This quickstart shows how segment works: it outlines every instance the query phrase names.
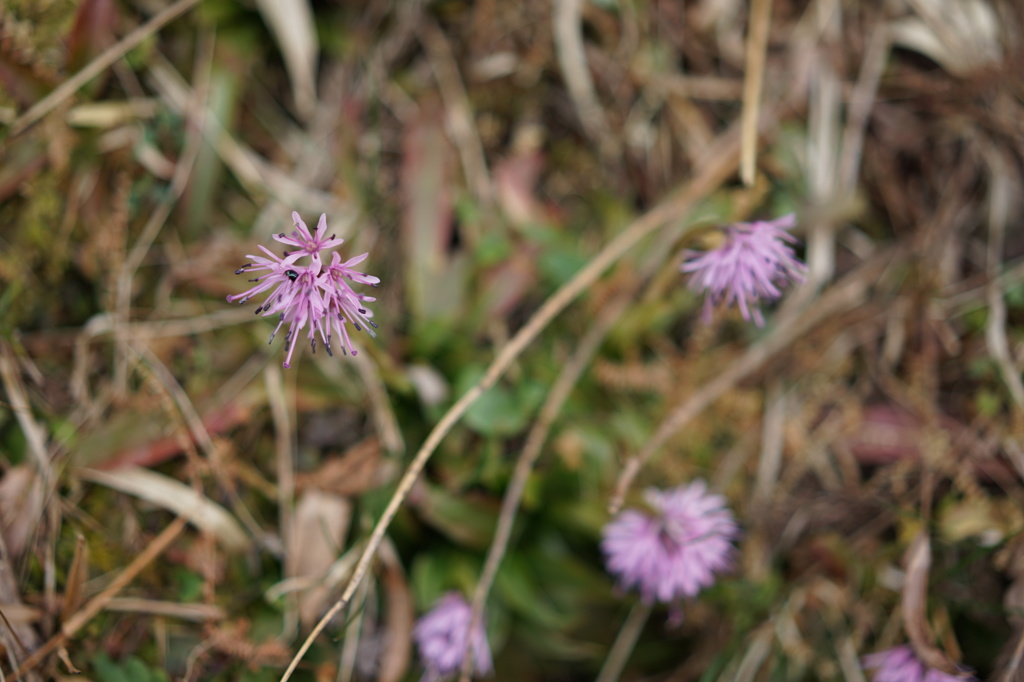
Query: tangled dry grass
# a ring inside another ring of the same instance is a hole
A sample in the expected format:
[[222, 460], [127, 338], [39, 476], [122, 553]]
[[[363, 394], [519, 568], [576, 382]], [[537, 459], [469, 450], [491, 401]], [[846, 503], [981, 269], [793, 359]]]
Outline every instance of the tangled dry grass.
[[[3, 679], [216, 680], [405, 680], [420, 675], [410, 639], [415, 616], [448, 589], [461, 589], [485, 614], [499, 680], [866, 680], [859, 656], [907, 641], [936, 669], [963, 662], [991, 681], [1024, 680], [1024, 236], [1024, 20], [1013, 0], [791, 0], [431, 2], [8, 0], [0, 9], [0, 636]], [[245, 254], [288, 226], [292, 209], [313, 220], [321, 213], [382, 280], [375, 312], [381, 330], [354, 359], [309, 355], [285, 371], [263, 321], [225, 303]], [[672, 485], [700, 477], [728, 496], [744, 529], [736, 571], [686, 607], [682, 627], [613, 588], [596, 545], [602, 525], [646, 485]], [[796, 211], [810, 276], [757, 329], [724, 311], [708, 326], [678, 270], [681, 249], [708, 243], [717, 224]]]

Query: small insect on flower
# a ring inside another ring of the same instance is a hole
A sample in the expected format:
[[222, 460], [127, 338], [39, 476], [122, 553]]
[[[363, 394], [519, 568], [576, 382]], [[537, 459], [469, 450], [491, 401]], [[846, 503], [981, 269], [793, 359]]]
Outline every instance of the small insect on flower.
[[617, 575], [623, 589], [638, 588], [644, 601], [670, 603], [681, 598], [692, 597], [715, 582], [717, 575], [731, 567], [734, 550], [732, 542], [738, 534], [738, 527], [723, 495], [709, 493], [703, 480], [666, 491], [648, 489], [644, 498], [655, 514], [626, 509], [604, 527], [601, 545], [609, 572]]
[[888, 650], [864, 656], [860, 662], [865, 669], [875, 669], [873, 682], [964, 682], [975, 681], [978, 679], [967, 672], [958, 675], [950, 674], [928, 667], [918, 659], [912, 647], [908, 645], [902, 645]]
[[786, 231], [796, 225], [796, 218], [792, 213], [772, 221], [734, 224], [724, 228], [724, 242], [717, 248], [704, 252], [684, 251], [685, 260], [679, 270], [693, 274], [688, 286], [693, 290], [705, 292], [703, 319], [705, 323], [710, 322], [713, 307], [724, 300], [726, 305], [737, 304], [744, 319], [763, 327], [764, 319], [759, 307], [759, 301], [776, 301], [782, 294], [780, 287], [790, 282], [802, 283], [807, 269], [796, 257], [791, 245], [798, 240]]
[[[289, 237], [282, 233], [273, 236], [276, 241], [298, 248], [279, 257], [262, 245], [257, 246], [266, 256], [247, 255], [251, 261], [237, 270], [236, 274], [258, 272], [263, 274], [250, 281], [254, 286], [244, 292], [226, 297], [228, 301], [243, 304], [256, 295], [269, 292], [261, 305], [256, 308], [255, 314], [280, 316], [278, 324], [270, 336], [270, 343], [283, 325], [288, 324], [289, 328], [285, 338], [286, 358], [283, 364], [285, 368], [290, 366], [298, 334], [308, 327], [307, 335], [312, 351], [316, 351], [316, 340], [318, 335], [331, 356], [334, 332], [338, 333], [342, 352], [357, 355], [345, 325], [350, 322], [356, 331], [366, 330], [371, 336], [376, 325], [371, 319], [373, 314], [364, 306], [376, 298], [354, 292], [349, 282], [375, 286], [381, 281], [376, 277], [357, 271], [352, 267], [367, 258], [366, 252], [342, 264], [340, 254], [333, 252], [331, 265], [324, 267], [321, 251], [339, 246], [345, 241], [333, 235], [327, 237], [327, 215], [321, 215], [315, 234], [311, 232], [297, 213], [292, 213], [295, 228]], [[303, 259], [308, 259], [308, 264], [299, 263]]]

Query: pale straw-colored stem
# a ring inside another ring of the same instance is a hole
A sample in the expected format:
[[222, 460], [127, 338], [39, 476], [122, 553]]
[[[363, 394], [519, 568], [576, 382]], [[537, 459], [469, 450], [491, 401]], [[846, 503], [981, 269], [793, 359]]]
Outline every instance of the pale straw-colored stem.
[[316, 625], [291, 661], [280, 682], [288, 680], [317, 637], [327, 625], [347, 604], [370, 568], [370, 564], [390, 525], [428, 460], [445, 436], [480, 396], [495, 384], [508, 368], [551, 321], [582, 293], [593, 284], [602, 273], [642, 239], [671, 220], [677, 220], [735, 171], [738, 160], [738, 143], [735, 134], [725, 133], [708, 156], [708, 162], [701, 167], [701, 173], [682, 189], [636, 220], [608, 244], [568, 282], [559, 289], [543, 304], [500, 352], [479, 382], [466, 392], [442, 417], [413, 458], [368, 539], [350, 580], [341, 597]]
[[652, 605], [640, 602], [632, 608], [617, 637], [595, 682], [615, 682], [620, 678], [621, 674], [652, 611]]

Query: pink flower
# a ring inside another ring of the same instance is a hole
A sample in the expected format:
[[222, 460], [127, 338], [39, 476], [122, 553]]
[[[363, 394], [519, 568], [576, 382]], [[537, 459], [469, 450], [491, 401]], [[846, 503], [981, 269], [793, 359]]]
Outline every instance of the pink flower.
[[919, 661], [911, 646], [903, 645], [884, 651], [864, 656], [861, 661], [862, 665], [865, 669], [876, 669], [874, 676], [874, 682], [962, 682], [978, 679], [968, 674], [960, 675], [948, 674], [935, 669], [929, 668]]
[[356, 352], [352, 347], [345, 324], [351, 323], [356, 331], [365, 330], [370, 336], [375, 337], [373, 329], [378, 326], [371, 320], [372, 314], [363, 303], [376, 301], [374, 297], [355, 293], [351, 287], [345, 280], [376, 286], [380, 279], [354, 270], [351, 266], [356, 265], [366, 258], [368, 254], [363, 254], [341, 264], [339, 254], [335, 251], [331, 264], [325, 269], [319, 284], [324, 290], [330, 332], [326, 344], [329, 352], [333, 331], [337, 331], [341, 348], [344, 353], [348, 349], [354, 356]]
[[[433, 606], [431, 610], [420, 618], [413, 631], [413, 635], [426, 670], [421, 682], [434, 682], [458, 671], [462, 664], [463, 654], [466, 649], [466, 637], [471, 623], [472, 611], [470, 606], [462, 596], [455, 592], [449, 592]], [[480, 625], [473, 631], [470, 640], [474, 671], [481, 676], [492, 673], [493, 665], [484, 627]]]
[[[279, 323], [270, 336], [271, 343], [283, 324], [289, 324], [285, 342], [287, 354], [283, 366], [289, 368], [298, 335], [308, 327], [306, 337], [315, 353], [317, 335], [321, 339], [328, 354], [332, 355], [333, 333], [337, 330], [342, 350], [356, 355], [345, 325], [350, 322], [356, 331], [365, 330], [373, 336], [372, 314], [364, 305], [376, 298], [355, 293], [348, 281], [375, 286], [380, 279], [351, 269], [369, 255], [364, 253], [342, 264], [340, 254], [333, 252], [332, 263], [325, 268], [320, 251], [340, 246], [344, 240], [334, 236], [326, 237], [326, 215], [321, 215], [315, 236], [296, 213], [292, 213], [296, 228], [289, 237], [283, 233], [273, 236], [276, 241], [299, 248], [280, 258], [261, 245], [257, 247], [268, 257], [248, 255], [252, 262], [243, 265], [235, 274], [264, 271], [261, 276], [249, 281], [255, 285], [241, 294], [228, 296], [227, 301], [244, 304], [253, 296], [269, 291], [267, 297], [255, 312], [264, 316], [279, 315]], [[309, 258], [309, 264], [298, 263], [303, 258]]]
[[772, 301], [781, 297], [780, 286], [791, 281], [803, 283], [806, 266], [797, 259], [791, 245], [798, 241], [786, 231], [796, 225], [795, 215], [789, 214], [773, 221], [735, 224], [725, 228], [725, 242], [718, 248], [702, 253], [687, 251], [683, 253], [687, 259], [680, 268], [683, 273], [694, 273], [689, 284], [691, 289], [706, 292], [703, 316], [705, 322], [710, 321], [713, 306], [724, 300], [727, 305], [738, 304], [744, 320], [753, 320], [757, 326], [763, 326], [764, 318], [758, 306], [760, 300]]
[[[311, 234], [308, 228], [297, 212], [293, 212], [292, 216], [295, 226], [291, 236], [287, 236], [283, 233], [272, 235], [275, 240], [288, 245], [295, 246], [300, 249], [297, 253], [311, 257], [314, 262], [319, 262], [320, 258], [319, 252], [324, 249], [330, 249], [342, 244], [344, 240], [333, 235], [329, 238], [325, 238], [327, 226], [326, 221], [326, 214], [322, 214], [319, 220], [315, 236]], [[287, 251], [285, 255], [290, 255]]]
[[656, 514], [651, 515], [635, 510], [625, 510], [604, 527], [602, 545], [609, 571], [617, 575], [623, 588], [638, 588], [644, 601], [649, 603], [655, 600], [667, 603], [683, 597], [691, 597], [715, 582], [716, 575], [731, 567], [734, 548], [731, 541], [738, 535], [738, 528], [723, 496], [709, 493], [702, 480], [667, 491], [647, 490], [644, 498]]

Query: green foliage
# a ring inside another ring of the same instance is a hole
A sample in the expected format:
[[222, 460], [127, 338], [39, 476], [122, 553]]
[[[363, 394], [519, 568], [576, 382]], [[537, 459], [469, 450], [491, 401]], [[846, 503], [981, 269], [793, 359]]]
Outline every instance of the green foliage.
[[106, 653], [100, 652], [92, 661], [95, 676], [98, 682], [169, 682], [169, 677], [165, 671], [147, 666], [142, 660], [134, 656], [130, 656], [118, 664], [109, 658]]

